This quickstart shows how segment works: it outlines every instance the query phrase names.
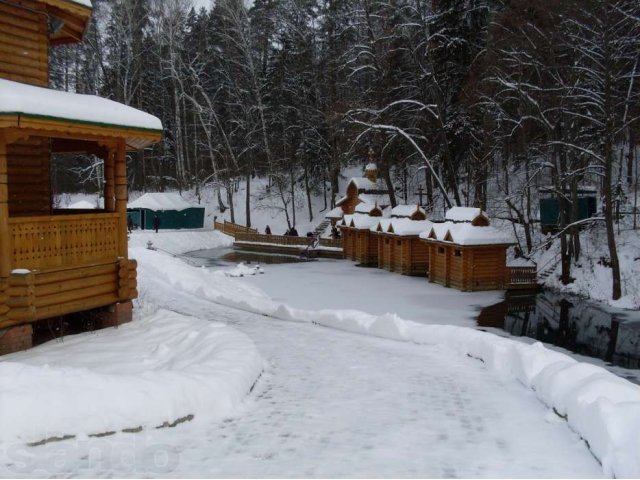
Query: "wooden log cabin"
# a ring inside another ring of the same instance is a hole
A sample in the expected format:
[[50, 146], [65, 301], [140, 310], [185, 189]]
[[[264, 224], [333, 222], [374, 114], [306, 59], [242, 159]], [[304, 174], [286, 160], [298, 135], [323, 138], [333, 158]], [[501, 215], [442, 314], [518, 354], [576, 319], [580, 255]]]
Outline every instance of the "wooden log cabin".
[[[161, 139], [162, 126], [157, 118], [135, 109], [94, 96], [48, 90], [48, 52], [50, 47], [80, 41], [91, 16], [91, 3], [87, 0], [0, 0], [0, 354], [30, 347], [33, 322], [98, 308], [104, 325], [116, 324], [131, 318], [131, 300], [137, 296], [136, 263], [128, 258], [127, 235], [127, 214], [126, 151], [144, 148]], [[95, 211], [59, 211], [54, 206], [51, 179], [51, 156], [61, 153], [83, 153], [95, 155], [104, 161], [104, 209]]]
[[404, 275], [421, 276], [426, 276], [429, 263], [429, 245], [422, 241], [419, 236], [422, 232], [429, 231], [433, 224], [427, 220], [412, 220], [409, 218], [398, 218], [390, 220], [386, 233], [382, 236], [386, 241], [388, 238], [390, 246], [389, 255], [385, 257], [384, 268], [390, 271], [394, 271]]
[[371, 232], [371, 227], [375, 225], [380, 217], [379, 215], [374, 216], [354, 214], [351, 218], [350, 224], [353, 237], [354, 237], [353, 246], [353, 259], [363, 266], [377, 266], [377, 256], [373, 252], [377, 253], [377, 236]]
[[429, 264], [428, 271], [429, 281], [464, 291], [491, 290], [507, 288], [509, 283], [509, 270], [506, 264], [506, 250], [513, 242], [500, 231], [492, 227], [478, 227], [468, 223], [457, 223], [447, 222], [440, 224], [434, 224], [429, 231], [421, 234], [423, 241], [429, 244]]

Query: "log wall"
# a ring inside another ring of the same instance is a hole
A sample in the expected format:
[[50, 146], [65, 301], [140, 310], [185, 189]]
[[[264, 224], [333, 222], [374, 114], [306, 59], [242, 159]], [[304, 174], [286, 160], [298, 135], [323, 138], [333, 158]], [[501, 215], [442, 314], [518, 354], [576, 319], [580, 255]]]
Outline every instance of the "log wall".
[[36, 271], [23, 270], [12, 273], [6, 280], [0, 283], [0, 304], [0, 328], [6, 328], [11, 326], [109, 305], [137, 298], [137, 284], [136, 261], [122, 259], [115, 262], [75, 267]]
[[41, 137], [31, 137], [31, 138], [12, 143], [7, 146], [7, 151], [9, 183], [9, 211], [11, 216], [46, 215], [50, 214], [51, 204], [50, 159], [50, 147], [49, 140]]
[[48, 52], [49, 44], [47, 16], [41, 11], [42, 7], [36, 1], [20, 0], [27, 9], [22, 8], [0, 1], [0, 78], [3, 78], [29, 84], [48, 86]]

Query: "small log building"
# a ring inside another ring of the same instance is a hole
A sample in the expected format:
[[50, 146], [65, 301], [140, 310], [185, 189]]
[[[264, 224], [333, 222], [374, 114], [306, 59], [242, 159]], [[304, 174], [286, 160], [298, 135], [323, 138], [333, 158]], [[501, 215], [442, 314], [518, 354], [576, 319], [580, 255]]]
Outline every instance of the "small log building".
[[[127, 232], [127, 214], [126, 151], [140, 149], [160, 140], [162, 126], [156, 117], [109, 100], [48, 89], [49, 48], [80, 41], [91, 16], [90, 3], [83, 0], [1, 0], [0, 5], [0, 354], [31, 347], [32, 324], [41, 320], [101, 307], [102, 325], [116, 324], [131, 318], [131, 300], [137, 296], [136, 262], [128, 259]], [[92, 211], [59, 211], [54, 207], [51, 183], [51, 156], [60, 153], [90, 153], [104, 160], [104, 209]]]
[[420, 239], [419, 234], [429, 230], [433, 224], [427, 220], [412, 220], [408, 218], [391, 219], [386, 232], [381, 235], [384, 241], [389, 240], [389, 255], [386, 259], [384, 268], [390, 271], [394, 271], [405, 275], [422, 276], [426, 276], [429, 263], [429, 245]]
[[506, 250], [513, 242], [504, 236], [502, 232], [492, 227], [477, 227], [469, 223], [461, 223], [457, 224], [448, 222], [441, 224], [434, 224], [430, 230], [420, 235], [423, 241], [429, 244], [429, 265], [428, 269], [429, 281], [464, 291], [491, 290], [508, 288], [509, 280], [509, 270], [506, 264]]

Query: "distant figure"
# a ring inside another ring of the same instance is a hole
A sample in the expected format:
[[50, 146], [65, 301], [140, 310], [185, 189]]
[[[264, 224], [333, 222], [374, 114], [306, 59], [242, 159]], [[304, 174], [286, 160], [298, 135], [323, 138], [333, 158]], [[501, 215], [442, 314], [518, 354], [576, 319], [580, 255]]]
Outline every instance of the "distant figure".
[[293, 236], [298, 237], [299, 235], [296, 229], [294, 228], [296, 227], [292, 227], [290, 231], [290, 236]]
[[128, 216], [127, 221], [128, 233], [131, 233], [134, 227], [134, 225], [133, 220], [131, 216]]
[[339, 231], [335, 225], [333, 227], [332, 225], [331, 236], [334, 239], [338, 239], [340, 238], [340, 234]]
[[268, 224], [265, 229], [265, 234], [267, 235], [271, 235], [272, 233], [270, 228]]
[[153, 228], [157, 234], [160, 227], [161, 222], [159, 217], [157, 216], [159, 215], [154, 215], [153, 224]]
[[314, 232], [308, 231], [306, 235], [308, 238], [309, 236], [309, 238], [314, 236], [313, 233]]

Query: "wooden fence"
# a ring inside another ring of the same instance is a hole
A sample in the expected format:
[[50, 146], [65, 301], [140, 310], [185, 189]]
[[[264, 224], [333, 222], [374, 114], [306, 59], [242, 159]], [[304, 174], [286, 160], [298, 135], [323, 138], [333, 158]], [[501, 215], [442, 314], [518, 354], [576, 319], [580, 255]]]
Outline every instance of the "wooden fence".
[[249, 233], [258, 234], [257, 229], [251, 228], [241, 225], [230, 222], [225, 221], [223, 222], [214, 221], [214, 229], [219, 230], [228, 235], [234, 236], [238, 233]]
[[278, 245], [307, 247], [314, 241], [314, 237], [301, 237], [278, 235], [272, 235], [253, 233], [237, 232], [235, 235], [235, 241], [258, 243], [266, 243]]
[[319, 243], [320, 247], [338, 248], [342, 249], [343, 245], [343, 243], [341, 239], [320, 238]]
[[508, 280], [508, 288], [528, 288], [530, 287], [535, 288], [537, 285], [537, 267], [533, 266], [517, 266], [511, 267], [507, 266]]

